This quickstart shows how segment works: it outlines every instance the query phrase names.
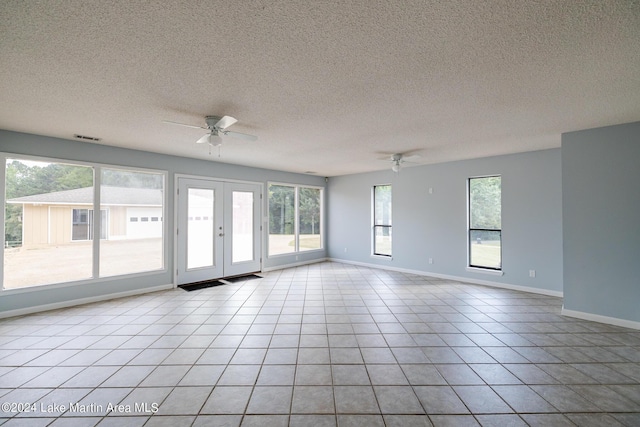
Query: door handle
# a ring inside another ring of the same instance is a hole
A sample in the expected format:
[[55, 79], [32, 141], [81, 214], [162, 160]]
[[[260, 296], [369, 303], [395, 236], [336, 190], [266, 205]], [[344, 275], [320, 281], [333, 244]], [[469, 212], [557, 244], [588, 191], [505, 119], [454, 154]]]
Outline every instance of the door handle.
[[219, 236], [222, 237], [224, 236], [224, 233], [219, 233]]

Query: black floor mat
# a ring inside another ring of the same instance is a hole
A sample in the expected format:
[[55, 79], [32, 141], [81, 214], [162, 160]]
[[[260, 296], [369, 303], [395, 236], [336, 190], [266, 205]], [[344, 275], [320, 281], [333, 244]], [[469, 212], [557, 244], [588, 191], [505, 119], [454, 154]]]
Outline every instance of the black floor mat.
[[207, 281], [199, 282], [188, 284], [177, 286], [188, 292], [206, 288], [222, 285], [226, 284], [225, 283], [218, 280], [210, 280], [212, 281]]
[[223, 280], [227, 282], [233, 283], [238, 282], [249, 280], [262, 278], [263, 277], [253, 274], [250, 274], [246, 275], [229, 278], [224, 278]]

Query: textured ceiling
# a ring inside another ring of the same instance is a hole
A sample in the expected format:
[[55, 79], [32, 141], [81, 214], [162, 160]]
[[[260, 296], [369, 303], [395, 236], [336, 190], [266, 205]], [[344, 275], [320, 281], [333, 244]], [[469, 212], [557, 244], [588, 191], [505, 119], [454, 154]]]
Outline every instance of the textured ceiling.
[[[71, 139], [77, 134], [99, 137], [104, 144], [230, 163], [331, 176], [390, 168], [380, 157], [397, 152], [419, 153], [423, 164], [558, 147], [562, 132], [640, 120], [640, 5], [639, 1], [524, 1], [314, 0], [158, 1], [0, 1], [0, 128]], [[205, 115], [232, 115], [240, 121], [229, 130], [258, 135], [256, 143], [227, 138], [219, 154], [195, 143], [204, 131], [165, 124], [163, 120], [203, 125]]]

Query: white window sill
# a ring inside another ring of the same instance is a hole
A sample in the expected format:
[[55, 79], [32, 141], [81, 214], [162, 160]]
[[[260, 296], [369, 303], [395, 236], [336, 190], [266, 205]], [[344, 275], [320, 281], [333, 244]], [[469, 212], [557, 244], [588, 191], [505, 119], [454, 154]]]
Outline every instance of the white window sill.
[[504, 274], [503, 270], [498, 270], [486, 269], [475, 267], [466, 267], [466, 270], [470, 272], [479, 273], [496, 276], [503, 276]]
[[377, 259], [384, 260], [392, 261], [392, 256], [388, 256], [382, 255], [370, 254], [371, 258]]

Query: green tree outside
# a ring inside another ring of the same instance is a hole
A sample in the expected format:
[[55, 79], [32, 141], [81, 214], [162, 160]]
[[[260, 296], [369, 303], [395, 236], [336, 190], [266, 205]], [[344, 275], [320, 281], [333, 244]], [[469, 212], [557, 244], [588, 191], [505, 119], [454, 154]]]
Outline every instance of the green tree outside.
[[[6, 167], [5, 196], [7, 200], [20, 197], [88, 187], [93, 186], [93, 168], [89, 167], [56, 163], [34, 162], [25, 163], [18, 160], [7, 159]], [[22, 207], [18, 205], [5, 203], [5, 241], [14, 244], [22, 241]]]
[[471, 222], [470, 227], [474, 229], [501, 229], [501, 176], [495, 176], [496, 177], [476, 178], [470, 179], [469, 186]]

